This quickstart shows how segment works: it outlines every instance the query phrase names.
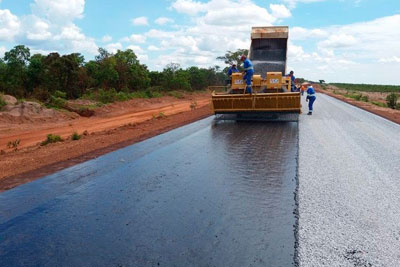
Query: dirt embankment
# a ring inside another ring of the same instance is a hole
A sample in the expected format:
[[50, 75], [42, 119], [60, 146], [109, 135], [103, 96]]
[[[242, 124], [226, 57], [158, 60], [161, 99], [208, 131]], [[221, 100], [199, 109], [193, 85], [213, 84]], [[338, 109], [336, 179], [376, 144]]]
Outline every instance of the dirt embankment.
[[[331, 86], [323, 90], [318, 83], [313, 85], [317, 92], [326, 94], [330, 96], [350, 104], [372, 113], [382, 117], [396, 123], [400, 124], [400, 110], [396, 110], [384, 107], [380, 107], [368, 102], [358, 101], [351, 98], [348, 98], [343, 95], [347, 93], [347, 91], [336, 87]], [[368, 96], [369, 100], [378, 102], [385, 103], [385, 100], [387, 93], [371, 92], [359, 92], [364, 95]]]
[[[187, 94], [182, 100], [171, 97], [165, 97], [154, 99], [137, 99], [116, 103], [99, 108], [91, 118], [79, 117], [74, 119], [67, 115], [63, 120], [59, 117], [55, 120], [43, 118], [28, 120], [12, 120], [14, 117], [6, 116], [0, 120], [0, 150], [2, 150], [0, 157], [0, 192], [30, 181], [59, 170], [123, 147], [211, 115], [209, 104], [210, 98], [209, 93]], [[61, 136], [65, 141], [44, 146], [40, 146], [40, 142], [45, 141], [47, 134], [56, 134]], [[20, 140], [17, 152], [12, 148], [7, 148], [7, 144], [16, 140]], [[70, 140], [73, 132], [81, 134], [85, 132], [81, 139], [76, 141]]]

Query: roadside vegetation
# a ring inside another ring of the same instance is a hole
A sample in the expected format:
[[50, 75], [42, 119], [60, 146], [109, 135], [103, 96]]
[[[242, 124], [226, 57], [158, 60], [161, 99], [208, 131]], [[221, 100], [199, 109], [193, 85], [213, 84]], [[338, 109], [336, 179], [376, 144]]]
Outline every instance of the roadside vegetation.
[[47, 145], [51, 143], [55, 143], [63, 141], [63, 139], [58, 135], [48, 134], [50, 135], [47, 135], [46, 141], [45, 139], [42, 143], [41, 141], [41, 146], [43, 146]]
[[[368, 102], [377, 106], [382, 107], [400, 110], [400, 101], [398, 101], [400, 98], [400, 86], [392, 85], [379, 85], [357, 84], [333, 83], [328, 84], [335, 86], [338, 90], [334, 89], [332, 93], [343, 95], [344, 97], [353, 99], [359, 101]], [[368, 96], [368, 94], [375, 96], [370, 93], [378, 93], [381, 97], [378, 99]], [[325, 86], [323, 89], [321, 85], [322, 90], [327, 90], [328, 86]]]
[[[19, 99], [36, 99], [48, 107], [58, 109], [66, 109], [67, 101], [81, 98], [96, 101], [103, 104], [119, 101], [124, 101], [134, 98], [152, 98], [167, 95], [182, 98], [184, 91], [192, 92], [206, 89], [210, 85], [223, 85], [226, 78], [226, 72], [218, 67], [206, 68], [191, 67], [184, 69], [175, 63], [168, 64], [162, 71], [149, 71], [146, 65], [140, 63], [135, 53], [129, 49], [123, 51], [119, 49], [114, 55], [101, 47], [99, 53], [94, 60], [85, 61], [83, 55], [76, 53], [61, 55], [57, 53], [51, 53], [47, 55], [37, 54], [32, 55], [29, 48], [20, 44], [4, 54], [0, 61], [0, 92], [14, 96]], [[0, 108], [5, 105], [3, 100], [0, 96]]]
[[0, 93], [0, 112], [7, 104], [6, 102], [3, 98], [3, 94]]
[[76, 132], [74, 132], [71, 137], [72, 140], [75, 141], [80, 140], [82, 136], [83, 135], [80, 135]]
[[333, 85], [340, 88], [351, 91], [378, 92], [389, 92], [400, 93], [400, 86], [396, 85], [382, 85], [362, 84], [358, 84], [338, 83], [330, 83], [330, 85]]

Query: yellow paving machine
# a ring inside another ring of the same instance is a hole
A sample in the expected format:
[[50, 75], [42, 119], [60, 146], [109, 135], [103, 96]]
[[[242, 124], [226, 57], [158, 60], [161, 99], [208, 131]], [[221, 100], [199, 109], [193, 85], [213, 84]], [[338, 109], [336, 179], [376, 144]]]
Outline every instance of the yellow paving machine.
[[242, 73], [233, 73], [231, 77], [231, 86], [227, 92], [219, 93], [214, 91], [212, 94], [212, 111], [217, 115], [217, 119], [250, 120], [263, 120], [294, 121], [298, 121], [298, 115], [301, 111], [300, 96], [300, 92], [291, 92], [292, 85], [290, 77], [285, 77], [286, 69], [288, 34], [288, 27], [284, 26], [274, 26], [270, 27], [253, 27], [251, 34], [251, 45], [248, 58], [253, 62], [254, 73], [252, 81], [252, 86], [253, 90], [252, 94], [245, 93], [246, 85]]

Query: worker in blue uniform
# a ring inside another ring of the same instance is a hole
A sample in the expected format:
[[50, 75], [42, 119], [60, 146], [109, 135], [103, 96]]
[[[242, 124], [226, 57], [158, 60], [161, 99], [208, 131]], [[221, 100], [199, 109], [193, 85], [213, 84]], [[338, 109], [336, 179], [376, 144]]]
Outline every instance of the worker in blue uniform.
[[295, 84], [295, 80], [294, 71], [290, 71], [289, 75], [288, 75], [291, 79], [291, 91], [293, 92], [297, 91], [296, 88]]
[[252, 89], [251, 85], [252, 79], [254, 72], [254, 70], [252, 62], [248, 59], [246, 55], [242, 55], [240, 59], [242, 61], [243, 61], [245, 74], [243, 77], [244, 80], [246, 80], [246, 90], [245, 92], [250, 94], [252, 93]]
[[307, 89], [307, 96], [306, 101], [308, 101], [309, 111], [307, 115], [312, 115], [313, 109], [313, 105], [316, 99], [316, 96], [314, 88], [311, 86], [310, 85]]
[[235, 73], [239, 72], [239, 71], [235, 63], [230, 67], [229, 66], [228, 72], [228, 76], [230, 76], [233, 74], [231, 73]]

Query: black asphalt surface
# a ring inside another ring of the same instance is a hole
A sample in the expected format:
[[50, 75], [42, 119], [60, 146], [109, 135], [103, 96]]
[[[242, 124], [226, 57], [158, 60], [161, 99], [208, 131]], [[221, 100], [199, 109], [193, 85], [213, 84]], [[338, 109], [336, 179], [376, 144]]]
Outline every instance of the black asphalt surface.
[[201, 121], [194, 123], [59, 172], [0, 194], [0, 266], [289, 266], [294, 265], [295, 243], [295, 198], [298, 149], [298, 123], [252, 123], [214, 122], [211, 117]]

